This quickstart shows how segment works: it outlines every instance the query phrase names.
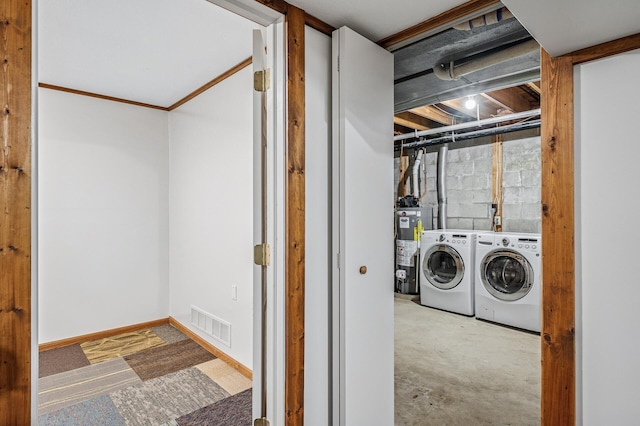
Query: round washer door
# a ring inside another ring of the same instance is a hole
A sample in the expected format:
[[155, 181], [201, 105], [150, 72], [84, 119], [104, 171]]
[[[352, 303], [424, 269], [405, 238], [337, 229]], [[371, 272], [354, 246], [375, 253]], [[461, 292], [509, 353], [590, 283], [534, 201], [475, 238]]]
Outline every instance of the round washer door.
[[430, 283], [438, 289], [449, 290], [457, 286], [461, 281], [464, 275], [464, 265], [461, 255], [453, 248], [444, 244], [432, 246], [425, 254], [422, 267], [424, 275]]
[[484, 258], [481, 265], [481, 277], [483, 285], [489, 293], [498, 299], [505, 301], [514, 301], [520, 299], [529, 293], [533, 285], [534, 274], [532, 266], [526, 258], [518, 252], [507, 249], [493, 251], [487, 254]]

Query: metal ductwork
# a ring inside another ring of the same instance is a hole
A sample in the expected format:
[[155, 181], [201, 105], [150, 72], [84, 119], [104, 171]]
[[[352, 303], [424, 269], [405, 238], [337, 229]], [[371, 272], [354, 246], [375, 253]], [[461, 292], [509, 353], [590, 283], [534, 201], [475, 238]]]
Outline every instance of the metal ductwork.
[[447, 229], [447, 198], [446, 175], [446, 170], [448, 151], [448, 144], [445, 144], [439, 147], [437, 162], [437, 184], [438, 206], [438, 229]]
[[459, 23], [452, 27], [458, 30], [471, 30], [479, 27], [493, 25], [500, 22], [513, 18], [515, 16], [505, 7], [499, 9], [485, 14], [465, 22]]
[[514, 58], [520, 57], [540, 49], [539, 45], [533, 38], [526, 41], [486, 55], [477, 55], [457, 66], [454, 60], [447, 63], [441, 63], [433, 68], [433, 73], [442, 80], [457, 80], [464, 76], [490, 67], [496, 65]]

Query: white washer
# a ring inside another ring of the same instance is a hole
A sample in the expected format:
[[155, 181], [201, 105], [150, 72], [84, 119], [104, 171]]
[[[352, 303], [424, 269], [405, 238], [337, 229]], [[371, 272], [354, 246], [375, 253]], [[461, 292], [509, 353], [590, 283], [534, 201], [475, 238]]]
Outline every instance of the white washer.
[[475, 243], [477, 231], [455, 230], [431, 230], [423, 232], [421, 240], [421, 252], [419, 268], [420, 272], [420, 299], [422, 305], [470, 316], [474, 315], [474, 278], [473, 280]]
[[541, 332], [541, 235], [520, 233], [495, 233], [479, 235], [476, 241], [475, 306], [477, 318], [536, 332]]

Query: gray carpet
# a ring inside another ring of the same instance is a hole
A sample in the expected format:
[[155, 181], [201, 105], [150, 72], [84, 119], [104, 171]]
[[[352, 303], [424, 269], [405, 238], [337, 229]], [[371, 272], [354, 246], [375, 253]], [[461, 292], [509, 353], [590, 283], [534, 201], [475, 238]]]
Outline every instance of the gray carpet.
[[128, 425], [138, 425], [142, 426], [163, 424], [222, 399], [229, 397], [228, 393], [198, 369], [193, 367], [144, 382], [141, 386], [130, 387], [111, 393], [110, 396], [121, 415], [125, 418]]
[[142, 384], [141, 380], [125, 361], [121, 357], [116, 359], [45, 377], [40, 379], [38, 391], [39, 415], [52, 412], [56, 410], [118, 390]]
[[108, 395], [104, 395], [89, 400], [80, 402], [71, 406], [63, 408], [51, 413], [40, 415], [37, 422], [41, 426], [59, 426], [63, 425], [68, 426], [90, 426], [126, 426], [126, 421], [120, 414]]

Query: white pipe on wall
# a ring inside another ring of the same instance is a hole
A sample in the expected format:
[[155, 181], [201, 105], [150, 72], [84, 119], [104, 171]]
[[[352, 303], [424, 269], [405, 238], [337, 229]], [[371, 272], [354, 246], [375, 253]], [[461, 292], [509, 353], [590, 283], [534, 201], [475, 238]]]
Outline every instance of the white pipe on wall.
[[412, 179], [413, 187], [413, 196], [420, 199], [419, 178], [418, 180], [419, 169], [421, 161], [423, 154], [423, 150], [419, 150], [416, 157], [413, 168], [413, 175]]

